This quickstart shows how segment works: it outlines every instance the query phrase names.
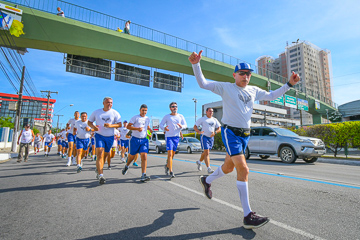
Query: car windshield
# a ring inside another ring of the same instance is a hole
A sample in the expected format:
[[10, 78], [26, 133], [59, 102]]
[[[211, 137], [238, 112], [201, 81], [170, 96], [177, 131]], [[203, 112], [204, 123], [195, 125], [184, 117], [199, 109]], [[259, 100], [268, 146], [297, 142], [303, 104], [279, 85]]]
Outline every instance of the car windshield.
[[298, 137], [299, 135], [287, 129], [277, 128], [272, 130], [276, 131], [275, 132], [283, 136]]
[[165, 134], [158, 134], [160, 133], [157, 134], [158, 140], [165, 140]]
[[193, 143], [199, 143], [200, 141], [198, 139], [194, 138], [188, 138], [188, 140], [187, 138], [188, 142]]

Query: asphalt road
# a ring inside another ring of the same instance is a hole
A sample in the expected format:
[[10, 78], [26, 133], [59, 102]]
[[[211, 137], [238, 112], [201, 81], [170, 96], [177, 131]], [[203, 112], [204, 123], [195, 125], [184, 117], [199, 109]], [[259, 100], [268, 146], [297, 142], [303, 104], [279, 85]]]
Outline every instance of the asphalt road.
[[[171, 180], [164, 174], [165, 154], [150, 153], [147, 172], [152, 181], [145, 183], [140, 182], [141, 168], [131, 166], [126, 176], [120, 174], [124, 164], [120, 163], [118, 155], [113, 161], [114, 168], [103, 172], [108, 182], [100, 187], [94, 173], [95, 163], [88, 160], [84, 160], [84, 172], [76, 173], [76, 166], [65, 167], [66, 161], [53, 153], [47, 159], [42, 155], [32, 155], [27, 163], [16, 163], [15, 159], [0, 165], [0, 211], [0, 239], [360, 239], [360, 166], [353, 166], [323, 163], [307, 164], [301, 160], [293, 164], [285, 164], [273, 159], [263, 161], [254, 159], [248, 161], [251, 172], [249, 178], [250, 200], [252, 210], [261, 215], [270, 217], [271, 221], [263, 227], [255, 230], [247, 230], [242, 227], [243, 214], [236, 186], [236, 173], [231, 173], [212, 183], [213, 199], [209, 200], [203, 194], [198, 179], [201, 174], [206, 174], [205, 169], [198, 173], [195, 162], [199, 157], [199, 153], [190, 154], [180, 153], [176, 155], [174, 165], [175, 179]], [[224, 155], [211, 155], [213, 169], [221, 165]]]

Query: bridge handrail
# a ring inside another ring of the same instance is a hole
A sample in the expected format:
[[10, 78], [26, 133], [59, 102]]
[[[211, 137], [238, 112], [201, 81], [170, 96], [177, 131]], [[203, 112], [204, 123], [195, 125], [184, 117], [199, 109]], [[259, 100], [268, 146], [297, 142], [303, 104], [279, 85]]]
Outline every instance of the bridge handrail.
[[[103, 13], [61, 0], [5, 0], [5, 1], [53, 14], [57, 13], [57, 7], [60, 7], [64, 11], [65, 17], [116, 31], [118, 27], [123, 30], [121, 27], [125, 27], [126, 20], [122, 19]], [[130, 31], [131, 35], [156, 42], [190, 52], [203, 50], [203, 56], [234, 66], [241, 62], [246, 62], [238, 58], [229, 55], [215, 50], [189, 41], [184, 39], [173, 36], [169, 34], [134, 23], [131, 23]], [[247, 62], [253, 69], [258, 74], [269, 78], [280, 83], [285, 83], [289, 80], [282, 76], [266, 69]], [[322, 97], [322, 101], [336, 108], [338, 106], [329, 99]], [[309, 94], [307, 95], [311, 96], [313, 95]]]

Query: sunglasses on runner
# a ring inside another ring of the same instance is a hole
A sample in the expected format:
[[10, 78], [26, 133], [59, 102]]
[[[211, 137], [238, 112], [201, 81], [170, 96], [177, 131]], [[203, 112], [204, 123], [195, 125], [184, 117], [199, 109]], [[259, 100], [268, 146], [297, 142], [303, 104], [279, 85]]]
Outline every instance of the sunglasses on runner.
[[249, 72], [240, 71], [236, 72], [241, 76], [247, 75], [248, 76], [252, 75], [251, 74], [250, 70]]
[[171, 108], [177, 108], [177, 106], [171, 106]]

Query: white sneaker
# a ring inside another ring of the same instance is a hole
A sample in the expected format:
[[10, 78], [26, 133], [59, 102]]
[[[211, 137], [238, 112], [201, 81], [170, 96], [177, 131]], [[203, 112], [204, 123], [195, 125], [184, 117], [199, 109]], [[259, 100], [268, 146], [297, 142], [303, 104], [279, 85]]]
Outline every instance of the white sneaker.
[[198, 170], [198, 171], [202, 171], [202, 167], [201, 162], [197, 161], [196, 162]]
[[66, 165], [68, 168], [71, 164], [71, 160], [68, 160], [68, 161]]
[[215, 171], [209, 167], [207, 170], [209, 174], [213, 173]]
[[125, 163], [125, 161], [126, 163], [125, 158], [124, 158], [119, 159], [123, 162], [121, 163]]

